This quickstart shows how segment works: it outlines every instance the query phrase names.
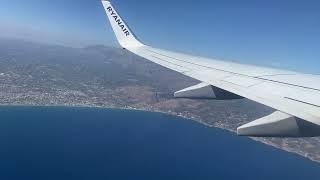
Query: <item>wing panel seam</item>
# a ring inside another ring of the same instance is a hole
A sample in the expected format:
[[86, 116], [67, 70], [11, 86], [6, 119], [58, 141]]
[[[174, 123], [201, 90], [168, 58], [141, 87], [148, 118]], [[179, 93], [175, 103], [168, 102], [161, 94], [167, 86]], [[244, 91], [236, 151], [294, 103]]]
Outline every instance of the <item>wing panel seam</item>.
[[193, 70], [187, 67], [185, 67], [181, 65], [173, 63], [169, 61], [167, 61], [153, 55], [150, 56], [159, 60], [163, 61], [176, 66], [187, 69], [187, 70], [191, 71]]
[[298, 102], [309, 105], [320, 108], [320, 105], [318, 105], [314, 104], [299, 100], [287, 97], [283, 97], [286, 99], [287, 99]]
[[301, 88], [306, 89], [317, 91], [320, 91], [320, 89], [313, 88], [299, 85], [288, 83], [280, 81], [278, 81], [262, 78], [262, 76], [251, 76], [239, 73], [237, 73], [229, 71], [219, 69], [208, 66], [201, 65], [196, 63], [194, 63], [187, 61], [176, 58], [161, 54], [162, 53], [155, 52], [151, 50], [147, 49], [146, 49], [147, 51], [163, 56], [168, 58], [175, 59], [175, 60], [187, 63], [198, 66], [203, 67], [210, 69], [211, 69], [228, 73], [236, 75], [239, 75], [251, 78], [253, 78], [269, 82], [272, 82], [287, 85]]

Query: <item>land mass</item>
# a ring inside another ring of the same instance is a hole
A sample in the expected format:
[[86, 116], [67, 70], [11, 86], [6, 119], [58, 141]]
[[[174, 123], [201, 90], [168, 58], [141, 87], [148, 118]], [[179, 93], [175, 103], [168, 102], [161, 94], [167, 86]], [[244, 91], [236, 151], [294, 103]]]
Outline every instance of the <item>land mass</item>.
[[[102, 46], [92, 46], [84, 48], [74, 48], [41, 44], [19, 40], [5, 39], [0, 39], [0, 105], [21, 105], [50, 106], [79, 106], [136, 109], [164, 113], [181, 116], [199, 122], [208, 126], [222, 128], [234, 132], [238, 126], [269, 114], [275, 110], [247, 99], [225, 101], [215, 100], [200, 100], [178, 99], [173, 98], [173, 92], [195, 84], [199, 82], [150, 62], [121, 49]], [[320, 138], [254, 138], [253, 139], [293, 153], [301, 155], [311, 160], [320, 162]]]

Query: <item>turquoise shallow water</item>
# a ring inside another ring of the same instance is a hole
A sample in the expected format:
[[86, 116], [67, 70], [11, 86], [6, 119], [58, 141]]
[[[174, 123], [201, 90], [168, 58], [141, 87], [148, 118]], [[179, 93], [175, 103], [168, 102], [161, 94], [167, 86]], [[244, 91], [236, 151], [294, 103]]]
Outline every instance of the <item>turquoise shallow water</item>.
[[219, 179], [239, 179], [254, 180], [287, 179], [293, 180], [308, 179], [320, 179], [320, 165], [298, 156], [253, 141], [244, 137], [238, 137], [231, 133], [219, 129], [209, 128], [195, 122], [161, 114], [136, 111], [93, 109], [93, 108], [31, 107], [0, 107], [0, 179], [9, 180], [19, 180], [23, 179], [42, 180], [80, 180], [132, 179], [147, 180], [180, 179], [184, 180]]

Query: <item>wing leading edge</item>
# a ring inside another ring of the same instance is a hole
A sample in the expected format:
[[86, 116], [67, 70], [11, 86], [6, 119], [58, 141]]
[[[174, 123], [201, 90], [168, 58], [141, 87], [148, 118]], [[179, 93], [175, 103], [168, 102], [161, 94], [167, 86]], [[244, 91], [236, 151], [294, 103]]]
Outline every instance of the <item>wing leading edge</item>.
[[146, 45], [139, 41], [127, 25], [114, 8], [109, 1], [102, 0], [102, 2], [111, 25], [120, 44], [124, 48], [135, 54], [167, 68], [181, 73], [204, 83], [176, 92], [177, 97], [200, 98], [207, 97], [214, 99], [219, 97], [223, 99], [230, 99], [232, 96], [237, 97], [244, 97], [273, 108], [279, 111], [268, 116], [249, 123], [238, 128], [238, 134], [248, 136], [296, 137], [320, 136], [320, 76], [303, 74], [295, 72], [233, 63], [182, 54], [154, 48]]

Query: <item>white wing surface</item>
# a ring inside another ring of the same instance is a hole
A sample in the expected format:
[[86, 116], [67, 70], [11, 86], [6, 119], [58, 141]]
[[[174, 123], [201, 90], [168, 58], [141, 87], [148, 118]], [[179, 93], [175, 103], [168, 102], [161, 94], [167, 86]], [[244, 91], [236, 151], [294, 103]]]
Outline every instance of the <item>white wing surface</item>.
[[238, 128], [238, 134], [246, 136], [261, 136], [284, 137], [299, 137], [320, 136], [320, 75], [303, 74], [295, 72], [240, 64], [193, 56], [168, 51], [155, 48], [145, 45], [137, 39], [133, 33], [114, 8], [109, 1], [102, 1], [104, 7], [113, 29], [121, 46], [131, 52], [146, 59], [195, 79], [202, 81], [202, 83], [174, 93], [176, 97], [193, 98], [228, 99], [243, 97], [276, 109], [278, 111], [266, 117], [265, 117], [244, 125]]

